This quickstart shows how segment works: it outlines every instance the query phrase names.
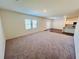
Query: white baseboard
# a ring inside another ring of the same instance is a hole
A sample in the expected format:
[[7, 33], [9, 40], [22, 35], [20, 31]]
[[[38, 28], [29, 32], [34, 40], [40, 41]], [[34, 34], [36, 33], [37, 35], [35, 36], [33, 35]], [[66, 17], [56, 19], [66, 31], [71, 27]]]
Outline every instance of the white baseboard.
[[24, 34], [19, 34], [15, 36], [7, 38], [6, 40], [8, 40], [16, 38], [27, 35], [29, 35], [39, 32], [43, 32], [41, 31], [32, 31], [34, 32], [23, 33]]

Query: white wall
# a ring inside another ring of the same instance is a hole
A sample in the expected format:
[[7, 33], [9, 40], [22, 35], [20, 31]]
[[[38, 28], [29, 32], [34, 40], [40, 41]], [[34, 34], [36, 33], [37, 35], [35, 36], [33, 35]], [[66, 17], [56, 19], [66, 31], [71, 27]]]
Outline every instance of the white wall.
[[50, 20], [46, 19], [45, 23], [46, 21], [46, 26], [45, 24], [46, 29], [48, 29], [52, 28], [52, 20]]
[[[5, 33], [6, 39], [14, 38], [20, 36], [25, 35], [36, 32], [45, 30], [45, 27], [46, 23], [44, 18], [36, 17], [22, 14], [14, 12], [3, 10], [1, 10], [1, 15], [3, 20], [2, 21]], [[27, 19], [35, 19], [39, 21], [39, 25], [38, 29], [30, 30], [26, 30], [25, 27], [24, 20]]]
[[59, 29], [63, 29], [65, 23], [63, 22], [65, 22], [65, 18], [63, 17], [59, 17], [61, 18], [53, 19], [52, 26], [52, 28]]
[[76, 58], [77, 59], [79, 59], [79, 18], [78, 21], [75, 31], [74, 40], [75, 46]]
[[5, 46], [5, 41], [4, 37], [3, 32], [1, 21], [1, 16], [0, 19], [0, 59], [4, 59]]

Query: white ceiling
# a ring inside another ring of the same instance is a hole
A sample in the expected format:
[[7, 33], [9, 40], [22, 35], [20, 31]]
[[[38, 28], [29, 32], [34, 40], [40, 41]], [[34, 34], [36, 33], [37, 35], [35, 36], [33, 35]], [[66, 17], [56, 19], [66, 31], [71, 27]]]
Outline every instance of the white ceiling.
[[[79, 11], [79, 0], [16, 0], [18, 1], [14, 0], [0, 0], [0, 8], [5, 9], [6, 9], [19, 12], [22, 13], [28, 14], [36, 16], [42, 16], [50, 18], [55, 16], [59, 16], [72, 15], [78, 15]], [[47, 11], [45, 14], [43, 11], [45, 8]]]

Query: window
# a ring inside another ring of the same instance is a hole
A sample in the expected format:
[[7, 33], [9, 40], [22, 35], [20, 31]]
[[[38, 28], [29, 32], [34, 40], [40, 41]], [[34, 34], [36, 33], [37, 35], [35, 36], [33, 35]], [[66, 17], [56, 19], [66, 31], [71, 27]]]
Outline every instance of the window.
[[31, 25], [31, 20], [29, 19], [27, 20], [26, 18], [25, 23], [25, 28], [27, 29], [31, 29], [32, 28]]
[[37, 28], [38, 26], [38, 21], [36, 20], [32, 20], [32, 26], [33, 28]]
[[25, 19], [25, 27], [27, 30], [32, 29], [36, 29], [38, 26], [38, 20], [37, 20]]

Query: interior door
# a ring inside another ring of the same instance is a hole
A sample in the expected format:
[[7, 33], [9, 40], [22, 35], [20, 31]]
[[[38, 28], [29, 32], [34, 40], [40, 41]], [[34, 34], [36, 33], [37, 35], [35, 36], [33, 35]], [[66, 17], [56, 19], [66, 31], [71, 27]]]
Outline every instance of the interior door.
[[5, 46], [5, 39], [3, 33], [3, 31], [1, 21], [1, 17], [0, 20], [0, 59], [4, 59]]
[[74, 37], [75, 49], [76, 55], [76, 59], [79, 59], [79, 19], [78, 22], [76, 26]]

